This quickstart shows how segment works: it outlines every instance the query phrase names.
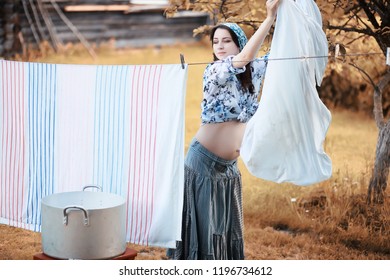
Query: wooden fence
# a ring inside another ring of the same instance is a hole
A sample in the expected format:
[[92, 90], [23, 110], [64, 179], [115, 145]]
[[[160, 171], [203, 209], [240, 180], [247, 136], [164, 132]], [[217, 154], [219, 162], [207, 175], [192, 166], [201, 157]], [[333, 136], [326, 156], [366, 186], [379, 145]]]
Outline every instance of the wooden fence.
[[21, 53], [27, 49], [37, 49], [42, 41], [48, 41], [54, 49], [66, 43], [82, 43], [87, 47], [94, 43], [98, 45], [109, 40], [114, 39], [117, 47], [140, 47], [151, 44], [156, 45], [194, 41], [198, 39], [193, 37], [193, 29], [208, 23], [207, 15], [199, 13], [185, 13], [173, 18], [165, 18], [164, 13], [166, 6], [160, 4], [134, 5], [124, 0], [0, 0], [0, 56], [6, 57]]

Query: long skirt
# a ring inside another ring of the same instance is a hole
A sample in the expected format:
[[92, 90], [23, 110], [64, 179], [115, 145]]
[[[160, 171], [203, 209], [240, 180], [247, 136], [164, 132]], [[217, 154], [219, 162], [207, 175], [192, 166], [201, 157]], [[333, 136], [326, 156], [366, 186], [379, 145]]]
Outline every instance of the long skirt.
[[242, 186], [241, 175], [237, 165], [237, 160], [225, 160], [210, 152], [195, 139], [191, 143], [185, 159], [185, 174], [184, 201], [182, 223], [182, 240], [177, 242], [175, 249], [168, 249], [167, 256], [171, 259], [186, 259], [190, 260], [205, 259], [215, 259], [219, 260], [230, 259], [244, 259], [243, 226], [242, 193]]

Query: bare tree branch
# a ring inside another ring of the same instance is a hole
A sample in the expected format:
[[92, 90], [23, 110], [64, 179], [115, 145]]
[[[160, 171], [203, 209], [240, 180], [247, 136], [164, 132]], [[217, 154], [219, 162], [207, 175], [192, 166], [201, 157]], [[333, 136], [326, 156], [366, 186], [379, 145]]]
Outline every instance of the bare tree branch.
[[365, 34], [359, 36], [358, 37], [353, 39], [345, 44], [345, 45], [349, 45], [355, 42], [356, 41], [360, 40], [361, 39], [367, 35]]
[[354, 32], [364, 34], [370, 36], [375, 36], [376, 34], [376, 33], [369, 29], [361, 29], [353, 27], [336, 26], [329, 24], [327, 27], [328, 29], [333, 30], [341, 30], [347, 32]]
[[358, 70], [359, 70], [359, 72], [364, 75], [373, 87], [374, 89], [377, 86], [371, 77], [365, 70], [354, 63], [350, 62], [351, 63], [347, 63], [352, 66]]
[[363, 9], [369, 20], [373, 25], [377, 30], [380, 26], [377, 21], [374, 14], [371, 11], [369, 7], [365, 1], [366, 0], [360, 0], [358, 1], [360, 5]]
[[220, 7], [219, 8], [220, 13], [223, 15], [224, 19], [228, 18], [227, 17], [224, 11], [224, 7], [226, 0], [222, 0], [221, 3]]
[[374, 1], [370, 1], [370, 5], [375, 12], [376, 13], [380, 16], [381, 19], [386, 18], [386, 14], [383, 12], [386, 11], [386, 7], [382, 1], [372, 0]]
[[376, 84], [368, 73], [363, 69], [354, 63], [350, 62], [349, 65], [350, 65], [357, 69], [362, 74], [366, 77], [374, 89], [374, 115], [377, 126], [380, 130], [384, 125], [385, 123], [384, 119], [382, 101], [382, 93], [383, 91], [390, 82], [390, 71], [387, 72], [383, 77], [381, 81], [377, 84]]

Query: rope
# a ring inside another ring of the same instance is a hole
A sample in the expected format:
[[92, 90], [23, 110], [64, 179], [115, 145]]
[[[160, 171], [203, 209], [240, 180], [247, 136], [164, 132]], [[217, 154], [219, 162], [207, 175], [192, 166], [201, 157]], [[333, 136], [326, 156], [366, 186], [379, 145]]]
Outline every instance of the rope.
[[[276, 58], [270, 58], [266, 59], [262, 58], [256, 59], [262, 61], [266, 60], [270, 61], [291, 60], [315, 59], [322, 58], [335, 58], [351, 56], [351, 57], [364, 56], [379, 55], [383, 55], [383, 53], [379, 52], [372, 52], [368, 53], [360, 53], [344, 54], [334, 55], [314, 56], [304, 56], [296, 57]], [[190, 62], [192, 63], [187, 63], [187, 65], [204, 65], [209, 64], [215, 62]], [[184, 56], [180, 54], [182, 64], [184, 64]], [[252, 62], [252, 60], [250, 61], [236, 61], [239, 62], [248, 62], [246, 63]]]

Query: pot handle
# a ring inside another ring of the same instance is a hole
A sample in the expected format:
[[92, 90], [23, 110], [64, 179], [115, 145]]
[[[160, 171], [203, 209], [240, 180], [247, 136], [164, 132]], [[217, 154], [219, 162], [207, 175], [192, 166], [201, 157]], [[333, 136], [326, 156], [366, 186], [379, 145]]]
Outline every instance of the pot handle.
[[68, 206], [64, 208], [63, 213], [64, 216], [63, 220], [63, 224], [66, 225], [68, 224], [68, 215], [67, 210], [71, 209], [74, 210], [78, 210], [83, 211], [84, 215], [84, 226], [88, 226], [89, 224], [89, 219], [87, 210], [80, 206]]
[[88, 188], [96, 188], [100, 190], [102, 193], [102, 187], [94, 185], [87, 185], [89, 186], [84, 186], [83, 189], [83, 191]]

